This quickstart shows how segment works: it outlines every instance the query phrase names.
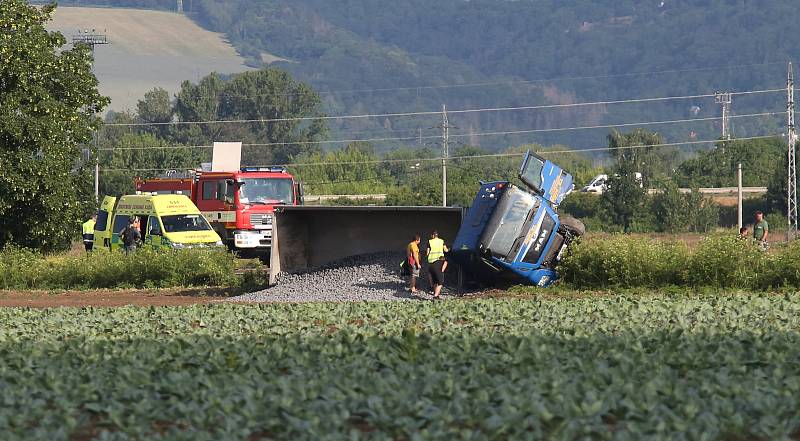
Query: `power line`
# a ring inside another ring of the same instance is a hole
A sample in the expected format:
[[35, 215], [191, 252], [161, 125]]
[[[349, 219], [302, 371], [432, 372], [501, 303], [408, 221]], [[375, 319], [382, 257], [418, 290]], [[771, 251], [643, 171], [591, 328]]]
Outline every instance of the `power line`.
[[[561, 153], [576, 153], [628, 149], [651, 148], [673, 146], [683, 146], [718, 143], [719, 139], [680, 142], [614, 147], [598, 147], [574, 149], [554, 150], [539, 150], [535, 153], [542, 155]], [[290, 167], [323, 166], [358, 165], [371, 164], [422, 162], [441, 161], [444, 157], [431, 157], [429, 158], [391, 159], [382, 159], [363, 161], [333, 162], [299, 163], [274, 164], [260, 167]], [[449, 160], [459, 160], [523, 156], [525, 153], [499, 153], [494, 154], [459, 156], [445, 158]], [[121, 168], [115, 169], [111, 168], [101, 169], [101, 171], [159, 171], [180, 169], [185, 167], [163, 167], [161, 168]], [[739, 138], [734, 139], [731, 141], [742, 141], [780, 137], [780, 134], [773, 134]]]
[[[522, 130], [512, 131], [488, 132], [469, 134], [463, 134], [451, 135], [451, 137], [490, 136], [499, 135], [507, 135], [533, 133], [563, 131], [581, 130], [594, 129], [639, 126], [668, 124], [677, 123], [700, 122], [718, 120], [723, 119], [723, 117], [707, 117], [705, 118], [679, 119], [677, 120], [657, 121], [603, 125], [583, 126], [562, 128]], [[737, 118], [767, 116], [780, 115], [787, 113], [784, 111], [779, 112], [770, 112], [751, 114], [736, 115], [728, 116], [728, 118]]]
[[[463, 138], [475, 136], [493, 136], [551, 132], [610, 128], [684, 123], [713, 121], [722, 119], [724, 117], [706, 117], [702, 118], [681, 119], [598, 125], [536, 129], [487, 132], [467, 133], [448, 135], [453, 138]], [[241, 145], [249, 147], [261, 147], [295, 145], [311, 145], [337, 143], [396, 141], [426, 139], [441, 139], [441, 135], [427, 135], [425, 136], [401, 137], [392, 137], [314, 141], [281, 142], [265, 143], [246, 143]], [[131, 150], [198, 148], [212, 148], [212, 145], [183, 146], [177, 145], [175, 146], [151, 146], [133, 147], [101, 148], [100, 151]], [[739, 118], [784, 115], [786, 111], [733, 115], [727, 118]]]
[[[592, 152], [610, 150], [616, 150], [633, 149], [653, 147], [683, 146], [716, 143], [724, 141], [716, 138], [715, 140], [690, 141], [682, 142], [666, 143], [647, 145], [621, 146], [619, 147], [603, 147], [589, 148], [556, 150], [538, 151], [537, 154], [569, 153], [578, 152]], [[738, 141], [742, 141], [773, 138], [782, 136], [782, 134], [774, 134], [772, 135], [764, 135], [731, 139], [732, 142]]]
[[[313, 121], [328, 120], [339, 120], [400, 117], [425, 116], [441, 115], [441, 111], [422, 111], [420, 112], [408, 112], [331, 116], [301, 117], [258, 119], [222, 120], [157, 122], [145, 123], [107, 123], [103, 126], [113, 127], [126, 126], [126, 127], [145, 126], [182, 125], [260, 123]], [[715, 93], [705, 94], [629, 99], [562, 104], [556, 104], [529, 106], [503, 107], [454, 110], [447, 113], [454, 114], [462, 114], [509, 111], [550, 109], [636, 103], [641, 103], [714, 97]], [[751, 91], [731, 92], [731, 95], [757, 94], [766, 93], [782, 92], [786, 89], [765, 89]]]

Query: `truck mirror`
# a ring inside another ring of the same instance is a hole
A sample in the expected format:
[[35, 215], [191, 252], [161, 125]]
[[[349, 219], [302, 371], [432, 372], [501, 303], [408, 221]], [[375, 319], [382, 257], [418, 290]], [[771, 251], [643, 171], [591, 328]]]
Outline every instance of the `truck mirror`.
[[224, 191], [224, 202], [230, 204], [234, 204], [234, 195], [236, 188], [235, 181], [231, 179], [225, 180]]

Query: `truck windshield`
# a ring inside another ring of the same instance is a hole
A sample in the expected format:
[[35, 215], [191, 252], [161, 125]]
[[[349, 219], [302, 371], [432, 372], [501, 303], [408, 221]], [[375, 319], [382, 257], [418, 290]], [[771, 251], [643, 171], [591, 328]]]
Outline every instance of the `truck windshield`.
[[489, 249], [497, 258], [505, 258], [510, 252], [518, 238], [522, 235], [524, 226], [532, 209], [536, 208], [536, 201], [533, 196], [516, 188], [510, 188], [503, 196], [491, 218], [481, 241], [484, 247]]
[[163, 216], [161, 217], [165, 232], [170, 233], [200, 231], [204, 231], [211, 230], [211, 228], [205, 219], [200, 214], [191, 214], [187, 215], [177, 215]]
[[241, 203], [258, 204], [290, 204], [293, 200], [293, 183], [291, 179], [281, 178], [246, 178], [240, 180], [239, 199]]

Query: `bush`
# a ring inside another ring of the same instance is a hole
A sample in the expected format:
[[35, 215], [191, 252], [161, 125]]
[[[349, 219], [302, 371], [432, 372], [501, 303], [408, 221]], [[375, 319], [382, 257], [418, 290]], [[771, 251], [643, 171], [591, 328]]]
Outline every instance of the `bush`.
[[567, 196], [559, 207], [559, 212], [570, 215], [576, 218], [582, 219], [587, 218], [602, 218], [608, 216], [604, 209], [601, 196], [593, 193], [573, 192]]
[[[770, 234], [771, 236], [779, 231], [786, 232], [788, 225], [788, 220], [787, 216], [783, 213], [772, 212], [772, 213], [765, 214], [764, 218], [768, 222]], [[754, 220], [751, 219], [749, 222], [745, 222], [745, 224], [753, 224]], [[752, 227], [750, 230], [752, 231]]]
[[682, 283], [682, 271], [688, 259], [688, 248], [682, 243], [666, 243], [653, 240], [622, 235], [614, 235], [609, 238], [601, 240], [584, 240], [572, 246], [569, 253], [562, 261], [558, 269], [564, 281], [578, 288], [602, 288], [615, 286], [634, 287], [653, 287], [667, 285], [677, 285]]
[[686, 280], [689, 285], [696, 286], [709, 286], [725, 288], [752, 289], [760, 286], [759, 275], [763, 269], [766, 258], [766, 253], [761, 252], [751, 240], [742, 240], [733, 235], [726, 236], [714, 236], [703, 239], [691, 257], [690, 263], [686, 269]]
[[716, 288], [745, 290], [787, 288], [800, 289], [800, 240], [786, 247], [775, 247], [769, 252], [763, 252], [750, 240], [739, 240], [734, 233], [726, 236], [717, 235], [703, 239], [694, 251], [690, 252], [685, 244], [619, 235], [586, 239], [573, 245], [558, 267], [558, 271], [563, 281], [573, 287], [587, 289], [680, 286], [696, 288]]
[[[559, 207], [559, 213], [568, 214], [583, 221], [588, 231], [615, 233], [624, 231], [622, 224], [616, 223], [609, 212], [608, 207], [601, 195], [590, 193], [572, 192]], [[650, 232], [655, 231], [655, 219], [651, 207], [651, 198], [647, 196], [643, 199], [640, 209], [631, 215], [629, 232]]]
[[759, 284], [761, 288], [777, 288], [781, 287], [800, 288], [800, 242], [794, 241], [787, 247], [780, 249], [776, 254], [770, 254], [766, 257], [760, 270]]
[[0, 289], [68, 289], [181, 287], [186, 286], [235, 286], [240, 282], [234, 271], [234, 257], [222, 250], [183, 250], [157, 251], [142, 249], [129, 256], [118, 253], [98, 252], [84, 256], [43, 256], [30, 250], [8, 248], [0, 252]]

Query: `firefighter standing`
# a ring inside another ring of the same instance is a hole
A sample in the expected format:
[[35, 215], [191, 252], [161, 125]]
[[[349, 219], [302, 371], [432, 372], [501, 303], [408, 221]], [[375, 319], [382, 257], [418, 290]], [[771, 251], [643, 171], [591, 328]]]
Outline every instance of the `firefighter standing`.
[[97, 216], [92, 214], [91, 218], [82, 224], [82, 233], [83, 243], [87, 252], [91, 252], [93, 248], [94, 236], [94, 230]]

